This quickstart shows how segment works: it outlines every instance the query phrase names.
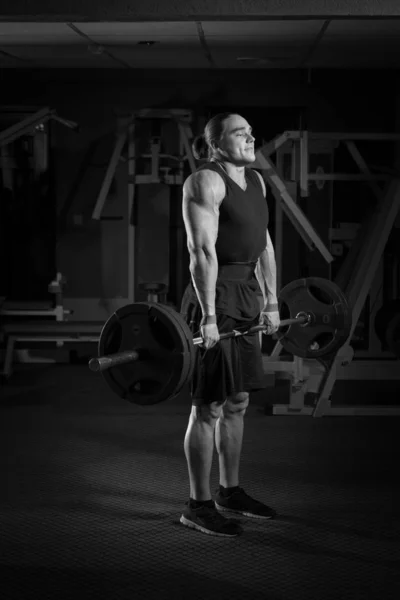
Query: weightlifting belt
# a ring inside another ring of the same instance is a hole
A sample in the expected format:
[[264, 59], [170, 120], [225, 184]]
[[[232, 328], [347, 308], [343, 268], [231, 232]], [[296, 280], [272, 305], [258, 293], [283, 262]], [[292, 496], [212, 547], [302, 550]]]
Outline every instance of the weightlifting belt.
[[218, 278], [222, 280], [241, 281], [248, 281], [252, 279], [257, 262], [229, 262], [231, 263], [219, 264], [218, 273]]

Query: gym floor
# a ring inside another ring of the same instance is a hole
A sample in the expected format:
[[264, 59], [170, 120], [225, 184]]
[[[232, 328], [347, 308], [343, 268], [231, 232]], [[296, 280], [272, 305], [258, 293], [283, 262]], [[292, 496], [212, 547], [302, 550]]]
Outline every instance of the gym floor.
[[[394, 417], [278, 417], [265, 414], [263, 396], [254, 396], [246, 418], [240, 484], [252, 495], [277, 509], [278, 519], [265, 522], [243, 519], [245, 533], [237, 539], [214, 538], [185, 528], [179, 524], [180, 512], [189, 494], [183, 442], [190, 406], [185, 393], [164, 404], [144, 408], [131, 405], [113, 396], [103, 382], [83, 365], [19, 366], [11, 381], [1, 389], [1, 454], [2, 486], [0, 504], [1, 597], [5, 599], [71, 599], [75, 597], [138, 600], [146, 598], [290, 600], [396, 599], [400, 598], [400, 487], [398, 473], [399, 420]], [[217, 455], [213, 455], [212, 490], [218, 486]]]

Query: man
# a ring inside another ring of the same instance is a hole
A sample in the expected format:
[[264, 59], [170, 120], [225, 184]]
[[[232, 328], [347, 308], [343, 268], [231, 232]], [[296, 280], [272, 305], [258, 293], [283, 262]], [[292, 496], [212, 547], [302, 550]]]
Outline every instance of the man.
[[[243, 531], [237, 520], [225, 518], [221, 513], [227, 511], [257, 518], [273, 518], [274, 510], [247, 495], [239, 485], [239, 465], [243, 434], [243, 419], [249, 400], [249, 391], [264, 388], [261, 350], [257, 334], [218, 341], [221, 332], [246, 329], [261, 322], [267, 325], [269, 334], [276, 332], [280, 323], [276, 292], [276, 268], [274, 252], [268, 231], [268, 213], [265, 184], [260, 174], [248, 167], [255, 161], [254, 140], [251, 128], [245, 118], [233, 113], [215, 115], [207, 124], [203, 135], [195, 140], [193, 149], [196, 159], [207, 155], [208, 161], [186, 179], [183, 190], [183, 214], [190, 257], [191, 280], [182, 299], [181, 313], [195, 334], [200, 330], [204, 345], [198, 350], [192, 385], [192, 409], [184, 443], [190, 482], [190, 497], [181, 517], [182, 524], [212, 535], [235, 537]], [[210, 490], [210, 474], [213, 454], [214, 438], [219, 456], [220, 485], [214, 504]], [[261, 312], [257, 294], [261, 288], [265, 306]]]

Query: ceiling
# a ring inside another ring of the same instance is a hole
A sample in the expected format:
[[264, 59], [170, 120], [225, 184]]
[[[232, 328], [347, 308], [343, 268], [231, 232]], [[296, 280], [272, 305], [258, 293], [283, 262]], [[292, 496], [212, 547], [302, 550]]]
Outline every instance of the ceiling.
[[72, 23], [0, 22], [0, 68], [22, 69], [70, 68], [153, 69], [264, 69], [311, 68], [344, 68], [348, 69], [371, 68], [400, 68], [400, 18], [374, 20], [368, 19], [297, 20], [157, 22], [86, 22]]

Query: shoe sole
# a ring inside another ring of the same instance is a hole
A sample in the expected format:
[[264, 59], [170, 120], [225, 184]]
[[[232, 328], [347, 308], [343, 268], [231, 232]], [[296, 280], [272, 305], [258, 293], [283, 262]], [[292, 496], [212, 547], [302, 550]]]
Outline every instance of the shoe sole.
[[194, 522], [189, 520], [182, 515], [180, 519], [180, 523], [189, 528], [194, 529], [206, 534], [219, 537], [236, 537], [241, 534], [240, 533], [230, 534], [217, 532], [207, 529], [204, 527]]
[[236, 514], [240, 514], [241, 515], [249, 518], [253, 518], [263, 520], [269, 520], [274, 518], [274, 516], [273, 515], [269, 516], [265, 516], [257, 515], [248, 512], [237, 510], [227, 508], [220, 505], [215, 502], [215, 506], [219, 512], [224, 512]]

